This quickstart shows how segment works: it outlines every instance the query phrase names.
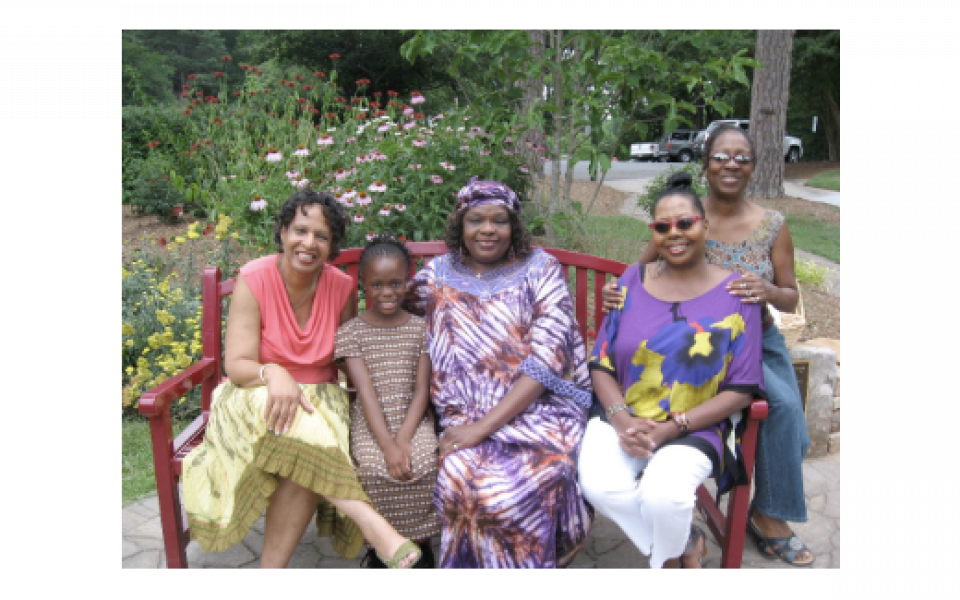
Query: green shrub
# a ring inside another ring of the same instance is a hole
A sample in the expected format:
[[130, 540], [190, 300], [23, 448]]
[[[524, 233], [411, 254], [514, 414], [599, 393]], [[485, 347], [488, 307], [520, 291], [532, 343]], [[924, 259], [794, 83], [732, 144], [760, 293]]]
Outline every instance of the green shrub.
[[643, 207], [651, 216], [653, 212], [653, 206], [656, 199], [664, 189], [669, 178], [674, 174], [681, 171], [685, 171], [691, 175], [693, 182], [693, 189], [698, 196], [703, 197], [707, 192], [706, 183], [702, 175], [702, 166], [698, 163], [689, 163], [682, 166], [672, 166], [655, 177], [650, 180], [644, 193], [638, 195], [638, 206]]
[[828, 268], [820, 265], [811, 259], [807, 260], [803, 260], [795, 259], [795, 273], [798, 282], [805, 285], [815, 287], [821, 289], [825, 289], [827, 276], [829, 272]]

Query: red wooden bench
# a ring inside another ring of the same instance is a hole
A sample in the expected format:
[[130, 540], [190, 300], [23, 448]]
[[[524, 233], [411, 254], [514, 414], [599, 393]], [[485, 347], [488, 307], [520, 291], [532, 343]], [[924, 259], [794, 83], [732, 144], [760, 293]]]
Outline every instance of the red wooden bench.
[[[221, 328], [223, 312], [222, 300], [234, 290], [235, 280], [222, 281], [219, 267], [206, 267], [203, 274], [202, 293], [202, 356], [199, 361], [142, 395], [139, 402], [139, 411], [149, 419], [164, 546], [168, 568], [187, 568], [186, 547], [190, 539], [186, 517], [182, 507], [178, 483], [184, 457], [203, 440], [210, 409], [212, 393], [223, 377]], [[572, 290], [577, 320], [583, 339], [588, 340], [588, 332], [599, 331], [604, 314], [592, 308], [602, 306], [602, 289], [608, 275], [620, 276], [628, 264], [565, 250], [543, 248], [564, 264], [566, 276], [573, 269]], [[719, 509], [711, 493], [702, 485], [698, 490], [698, 506], [722, 550], [722, 567], [740, 568], [745, 538], [750, 490], [749, 481], [730, 492], [726, 517]], [[174, 437], [170, 409], [177, 400], [196, 386], [201, 386], [201, 414], [178, 435]], [[752, 478], [759, 421], [767, 416], [767, 404], [763, 401], [753, 401], [749, 409], [749, 418], [742, 446], [748, 474]], [[415, 258], [424, 261], [447, 252], [444, 242], [408, 242], [408, 249]], [[361, 248], [343, 250], [333, 264], [340, 266], [356, 281]], [[357, 296], [355, 291], [352, 300], [356, 305]], [[587, 342], [589, 352], [591, 341]]]

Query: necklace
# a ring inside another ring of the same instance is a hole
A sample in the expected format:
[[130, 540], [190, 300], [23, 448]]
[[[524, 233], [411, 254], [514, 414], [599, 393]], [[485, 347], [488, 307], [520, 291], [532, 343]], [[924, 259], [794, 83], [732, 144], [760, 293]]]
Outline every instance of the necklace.
[[320, 273], [315, 276], [310, 286], [300, 301], [293, 305], [292, 299], [290, 299], [290, 295], [287, 289], [287, 285], [282, 269], [278, 269], [280, 272], [281, 278], [284, 283], [285, 289], [288, 293], [288, 300], [291, 304], [294, 311], [296, 311], [304, 302], [316, 286]]

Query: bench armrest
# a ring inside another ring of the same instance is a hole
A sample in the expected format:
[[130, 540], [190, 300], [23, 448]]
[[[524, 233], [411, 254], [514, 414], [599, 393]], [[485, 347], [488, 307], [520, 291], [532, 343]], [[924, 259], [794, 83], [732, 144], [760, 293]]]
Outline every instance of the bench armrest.
[[748, 419], [752, 421], [760, 421], [765, 419], [768, 415], [768, 404], [766, 400], [760, 399], [750, 401]]

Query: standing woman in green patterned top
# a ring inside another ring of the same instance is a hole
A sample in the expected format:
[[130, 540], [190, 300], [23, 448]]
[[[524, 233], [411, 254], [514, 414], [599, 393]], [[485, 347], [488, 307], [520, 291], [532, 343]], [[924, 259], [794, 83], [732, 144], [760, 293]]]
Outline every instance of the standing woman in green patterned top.
[[[771, 558], [778, 557], [795, 566], [810, 566], [815, 558], [786, 522], [806, 522], [807, 517], [803, 485], [802, 462], [810, 443], [798, 387], [789, 352], [768, 307], [784, 312], [795, 311], [799, 298], [794, 267], [794, 250], [791, 235], [782, 215], [746, 199], [746, 190], [754, 170], [756, 155], [753, 143], [745, 131], [734, 125], [722, 125], [713, 132], [704, 146], [703, 170], [708, 184], [708, 192], [702, 200], [710, 226], [707, 253], [708, 262], [742, 273], [743, 277], [730, 285], [729, 292], [746, 303], [760, 303], [763, 308], [763, 366], [765, 387], [768, 395], [769, 415], [760, 425], [755, 476], [755, 492], [748, 526], [762, 553]], [[604, 288], [604, 310], [615, 308], [622, 300], [616, 289], [617, 279]], [[657, 252], [651, 243], [641, 255], [640, 263], [657, 261]]]

